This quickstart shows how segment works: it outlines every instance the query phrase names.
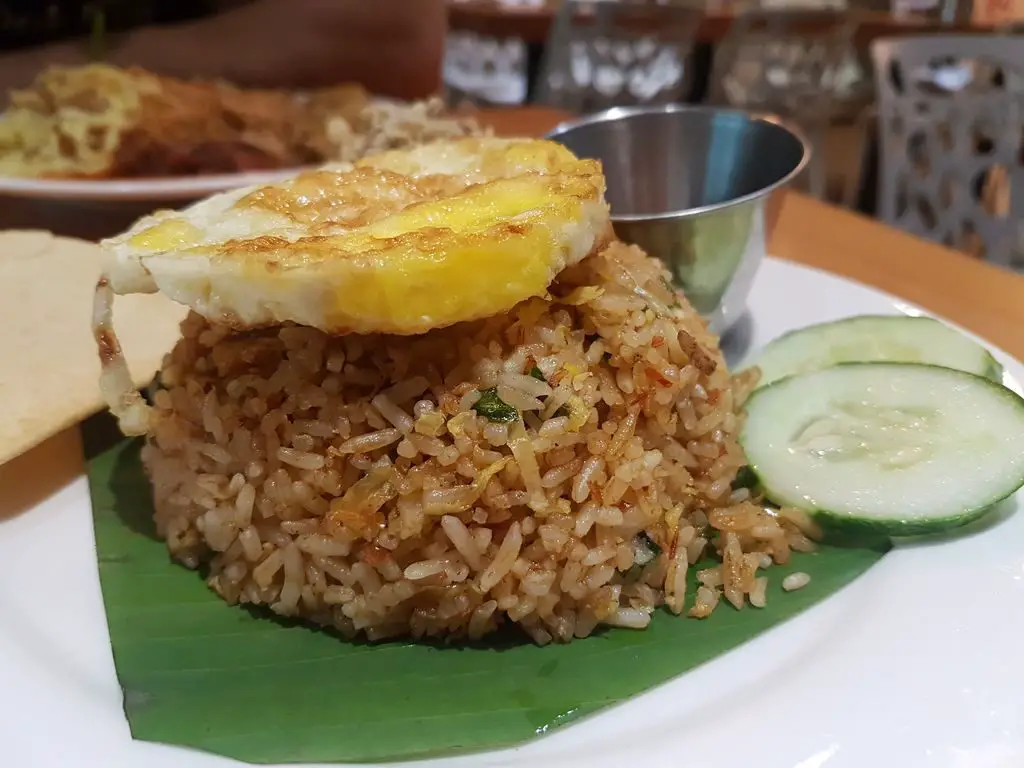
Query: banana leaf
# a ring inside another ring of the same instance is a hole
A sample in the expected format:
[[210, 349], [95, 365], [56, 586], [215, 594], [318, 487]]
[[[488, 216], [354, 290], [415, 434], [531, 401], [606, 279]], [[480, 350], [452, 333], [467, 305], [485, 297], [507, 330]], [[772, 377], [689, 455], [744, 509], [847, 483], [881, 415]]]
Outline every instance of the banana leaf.
[[[838, 591], [881, 558], [883, 548], [823, 548], [817, 553], [795, 557], [789, 566], [773, 568], [767, 608], [737, 611], [724, 604], [709, 618], [701, 621], [658, 613], [647, 631], [607, 630], [571, 644], [537, 647], [512, 634], [478, 644], [450, 646], [408, 642], [372, 643], [346, 641], [331, 633], [224, 603], [207, 588], [200, 575], [171, 562], [152, 525], [151, 492], [139, 460], [139, 441], [122, 441], [88, 459], [99, 571], [115, 663], [131, 733], [137, 739], [190, 747], [253, 763], [378, 761], [406, 759], [497, 748], [523, 742], [661, 684], [745, 642]], [[783, 593], [779, 585], [784, 574], [795, 571], [809, 572], [812, 582], [799, 592]]]

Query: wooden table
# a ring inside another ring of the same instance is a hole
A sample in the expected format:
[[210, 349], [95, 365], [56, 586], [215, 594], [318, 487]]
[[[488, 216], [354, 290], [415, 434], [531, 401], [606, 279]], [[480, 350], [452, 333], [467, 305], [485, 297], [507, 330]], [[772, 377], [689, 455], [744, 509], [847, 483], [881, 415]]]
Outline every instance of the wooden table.
[[[532, 44], [542, 44], [546, 41], [554, 17], [557, 4], [553, 2], [538, 6], [506, 5], [496, 0], [449, 0], [449, 27], [453, 30], [469, 32], [496, 38], [516, 38]], [[898, 19], [887, 13], [866, 11], [850, 12], [858, 21], [856, 36], [857, 44], [864, 45], [877, 37], [962, 32], [990, 33], [995, 27], [983, 24], [965, 24], [941, 25], [937, 20], [913, 19]], [[699, 42], [715, 42], [722, 39], [735, 19], [735, 13], [727, 11], [710, 11], [705, 15], [696, 35]], [[814, 33], [813, 23], [804, 31]]]
[[[997, 269], [949, 249], [920, 240], [854, 214], [824, 204], [795, 193], [787, 193], [769, 248], [778, 257], [838, 274], [884, 290], [952, 320], [1006, 350], [1019, 359], [1024, 359], [1024, 277]], [[54, 437], [33, 450], [0, 467], [0, 520], [14, 516], [36, 504], [80, 476], [83, 468], [79, 431], [76, 427]], [[481, 119], [505, 135], [541, 135], [567, 116], [557, 111], [527, 108], [481, 113]]]

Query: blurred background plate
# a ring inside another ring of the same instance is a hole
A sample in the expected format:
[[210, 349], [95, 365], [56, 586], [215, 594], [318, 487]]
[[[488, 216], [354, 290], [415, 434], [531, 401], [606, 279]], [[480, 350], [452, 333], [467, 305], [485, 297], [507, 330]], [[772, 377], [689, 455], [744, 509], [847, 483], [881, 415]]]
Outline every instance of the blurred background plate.
[[298, 173], [299, 168], [262, 171], [165, 178], [111, 179], [60, 179], [0, 177], [0, 196], [44, 200], [103, 202], [191, 201], [212, 194], [243, 186], [273, 182]]
[[179, 208], [208, 195], [244, 186], [272, 182], [296, 174], [300, 168], [241, 173], [163, 178], [81, 180], [0, 177], [0, 228], [47, 230], [59, 235], [95, 240], [110, 236], [124, 230], [140, 217], [162, 208]]

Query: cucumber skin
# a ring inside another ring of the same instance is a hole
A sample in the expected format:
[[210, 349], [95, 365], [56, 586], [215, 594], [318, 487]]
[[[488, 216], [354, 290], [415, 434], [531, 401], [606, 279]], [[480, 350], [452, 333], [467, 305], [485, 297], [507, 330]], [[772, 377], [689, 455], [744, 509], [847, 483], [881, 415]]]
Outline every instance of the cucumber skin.
[[[999, 504], [1013, 496], [1024, 487], [1024, 476], [1019, 484], [1000, 497], [987, 500], [983, 504], [955, 515], [943, 518], [923, 520], [881, 519], [871, 520], [823, 509], [799, 507], [821, 525], [824, 534], [832, 533], [845, 536], [874, 538], [880, 536], [896, 538], [936, 534], [957, 529], [975, 522], [994, 510]], [[1024, 407], [1024, 398], [1001, 384], [1002, 366], [992, 357], [992, 364], [999, 368], [1000, 376], [996, 379], [960, 371], [956, 373], [975, 378], [987, 386], [998, 389], [1000, 395], [1015, 398]], [[765, 497], [780, 506], [797, 506], [784, 501], [773, 491], [769, 482], [747, 456], [747, 467], [754, 474]], [[907, 363], [885, 362], [843, 362], [830, 367], [893, 365], [932, 368], [942, 371], [957, 370], [929, 364]], [[757, 398], [771, 389], [799, 376], [812, 374], [797, 374], [776, 380], [765, 386], [755, 390], [748, 398], [745, 409], [755, 402]]]
[[[1015, 494], [1015, 490], [987, 505], [947, 518], [914, 521], [887, 519], [869, 520], [862, 518], [854, 518], [824, 510], [803, 509], [820, 525], [826, 538], [833, 536], [865, 537], [870, 540], [881, 537], [896, 538], [939, 534], [964, 527], [984, 517], [995, 509], [1001, 502]], [[766, 498], [774, 500], [770, 488], [764, 484], [764, 479], [759, 475]]]
[[[858, 315], [817, 323], [788, 331], [772, 339], [768, 344], [774, 344], [795, 335], [801, 334], [813, 328], [821, 328], [839, 324], [844, 324], [862, 320], [878, 320], [905, 319], [913, 321], [924, 320], [940, 323], [952, 331], [966, 337], [963, 332], [930, 315], [910, 315], [898, 314], [888, 315], [871, 314], [867, 315]], [[1004, 368], [984, 346], [968, 338], [985, 352], [986, 365], [982, 377], [1002, 385]], [[845, 361], [833, 365], [842, 365], [857, 362], [888, 362], [897, 363], [901, 361], [880, 361]], [[758, 385], [757, 390], [788, 378], [784, 377], [763, 385]], [[902, 363], [911, 364], [930, 365], [927, 363]], [[747, 367], [756, 367], [756, 362]]]
[[983, 377], [998, 384], [1002, 385], [1005, 368], [999, 363], [991, 353], [986, 350], [988, 366]]

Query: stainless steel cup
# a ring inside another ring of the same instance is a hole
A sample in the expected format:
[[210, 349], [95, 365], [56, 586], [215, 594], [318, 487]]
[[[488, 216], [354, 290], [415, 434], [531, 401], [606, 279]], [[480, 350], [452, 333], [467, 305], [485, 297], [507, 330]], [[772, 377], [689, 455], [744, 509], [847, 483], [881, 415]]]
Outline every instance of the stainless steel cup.
[[634, 243], [665, 262], [694, 307], [708, 319], [713, 332], [724, 333], [741, 317], [757, 269], [765, 255], [767, 238], [777, 217], [779, 197], [775, 194], [803, 170], [811, 153], [806, 139], [775, 117], [703, 106], [665, 105], [661, 106], [615, 108], [557, 126], [547, 137], [566, 146], [578, 156], [601, 160], [607, 181], [607, 196], [616, 233], [624, 241]]

